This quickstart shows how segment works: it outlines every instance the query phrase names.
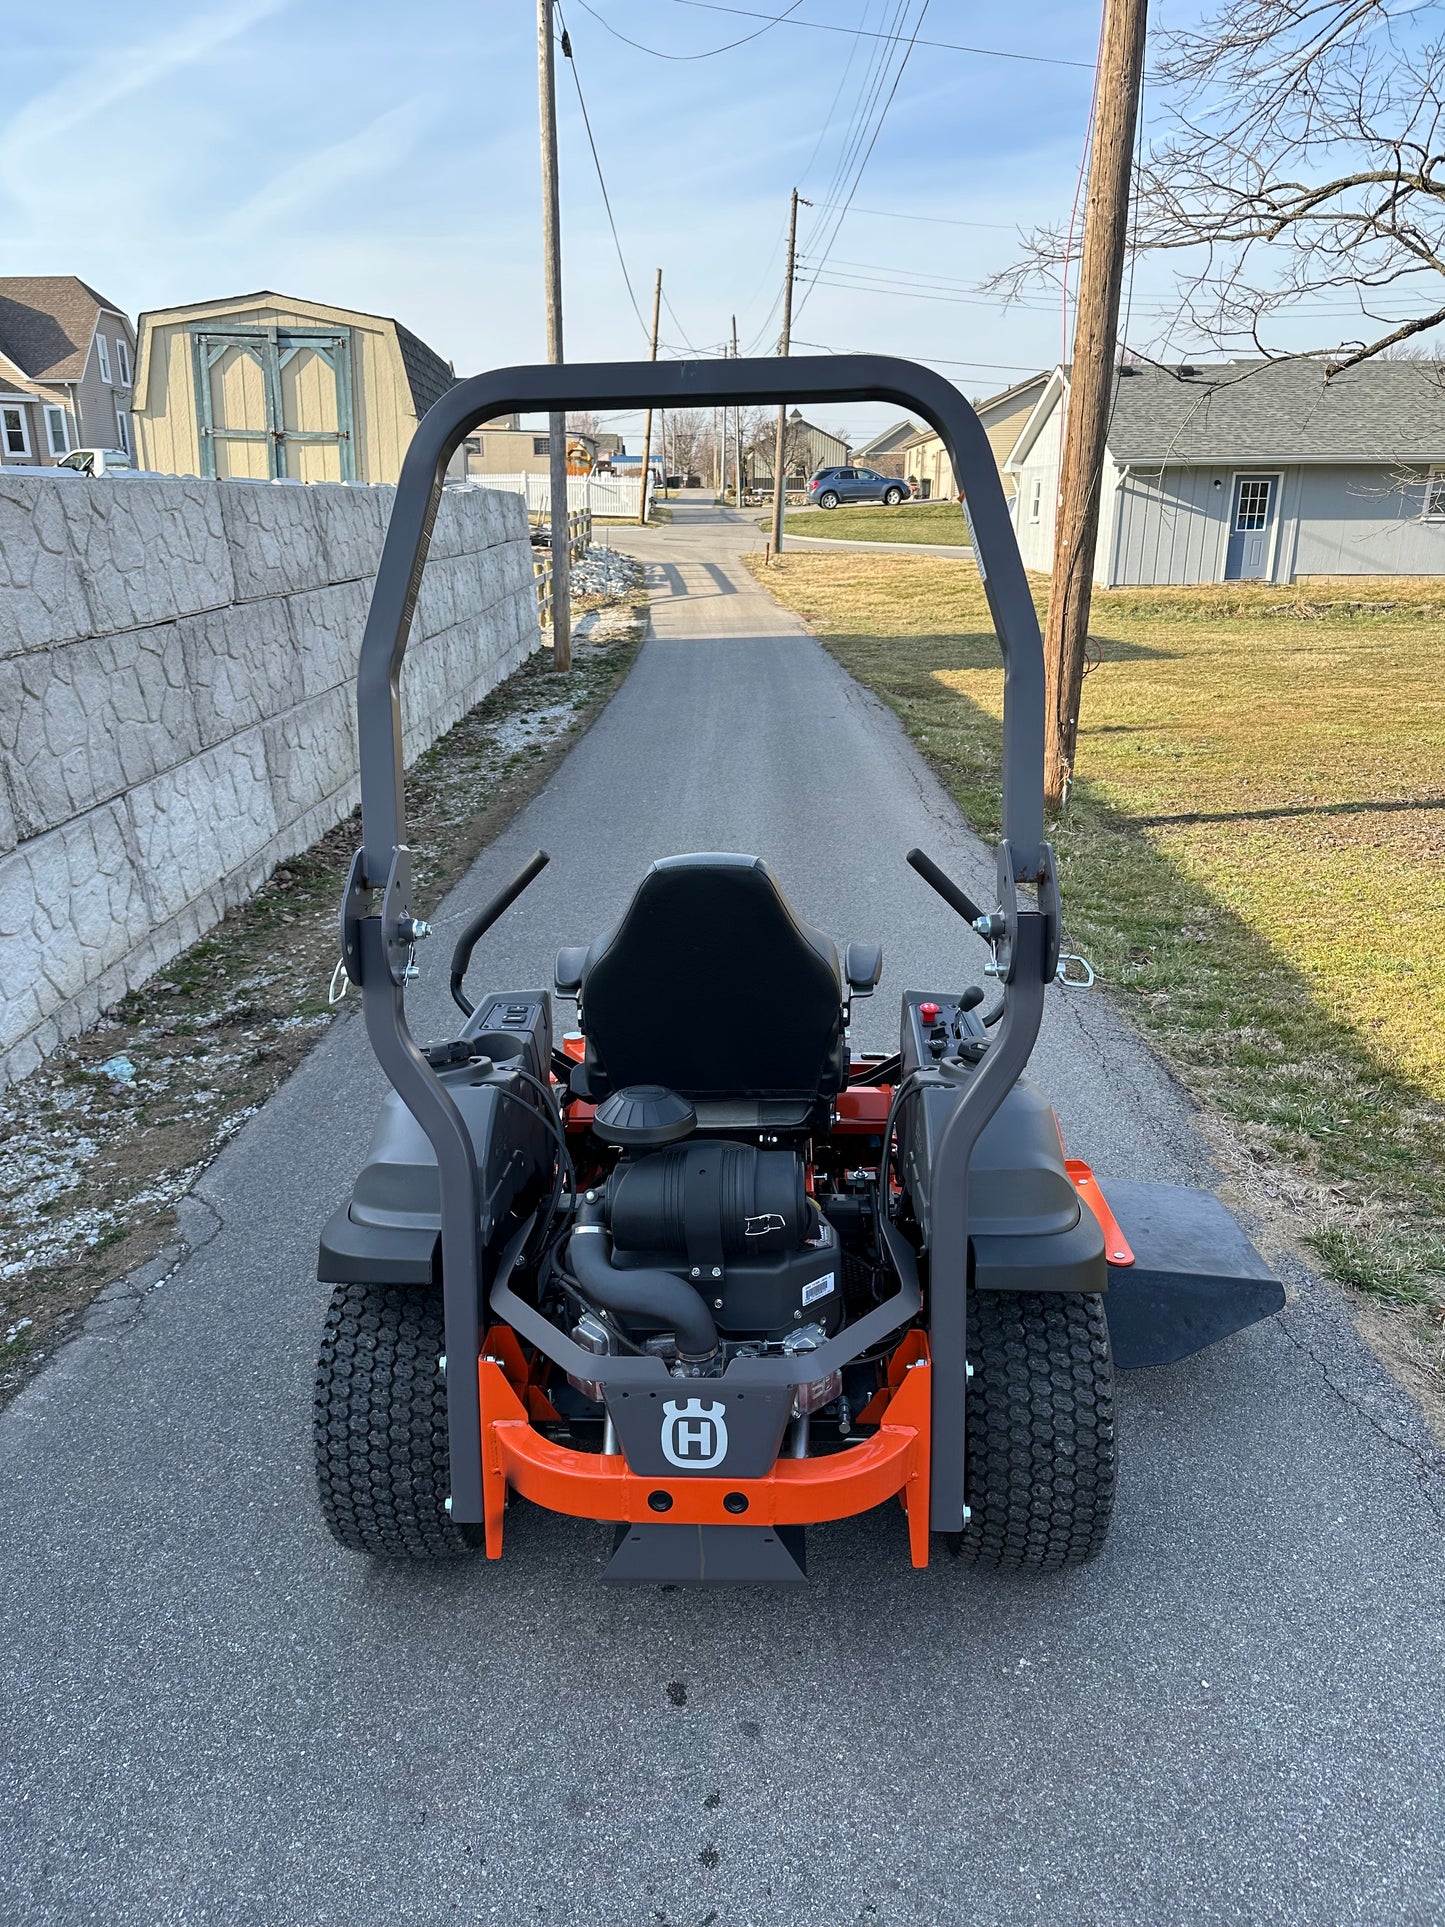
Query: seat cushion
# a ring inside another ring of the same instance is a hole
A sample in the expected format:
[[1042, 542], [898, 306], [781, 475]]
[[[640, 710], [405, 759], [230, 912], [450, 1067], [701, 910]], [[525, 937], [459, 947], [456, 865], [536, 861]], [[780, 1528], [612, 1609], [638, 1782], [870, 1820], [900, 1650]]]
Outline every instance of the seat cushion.
[[590, 948], [579, 999], [587, 1045], [587, 1084], [593, 1096], [634, 1084], [660, 1084], [693, 1098], [813, 1097], [835, 1094], [847, 1079], [842, 980], [835, 944], [794, 915], [769, 867], [758, 858], [727, 853], [668, 858], [651, 866], [618, 925]]

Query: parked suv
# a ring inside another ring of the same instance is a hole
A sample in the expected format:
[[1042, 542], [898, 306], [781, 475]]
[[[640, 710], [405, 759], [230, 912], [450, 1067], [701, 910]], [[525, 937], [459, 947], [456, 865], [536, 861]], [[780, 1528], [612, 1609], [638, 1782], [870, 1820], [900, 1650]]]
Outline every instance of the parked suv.
[[885, 477], [867, 468], [835, 466], [821, 469], [809, 481], [807, 495], [809, 503], [829, 511], [843, 502], [879, 502], [892, 508], [909, 497], [911, 491], [907, 483], [896, 478]]

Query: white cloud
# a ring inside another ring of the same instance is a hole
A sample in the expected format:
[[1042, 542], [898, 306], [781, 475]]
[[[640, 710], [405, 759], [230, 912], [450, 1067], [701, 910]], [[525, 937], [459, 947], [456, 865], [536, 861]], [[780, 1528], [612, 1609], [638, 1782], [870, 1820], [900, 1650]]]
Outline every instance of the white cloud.
[[437, 116], [441, 106], [433, 96], [418, 95], [377, 116], [353, 135], [304, 154], [277, 171], [267, 182], [226, 216], [219, 229], [222, 239], [238, 239], [279, 227], [307, 208], [327, 201], [348, 183], [389, 172], [407, 156], [421, 131]]

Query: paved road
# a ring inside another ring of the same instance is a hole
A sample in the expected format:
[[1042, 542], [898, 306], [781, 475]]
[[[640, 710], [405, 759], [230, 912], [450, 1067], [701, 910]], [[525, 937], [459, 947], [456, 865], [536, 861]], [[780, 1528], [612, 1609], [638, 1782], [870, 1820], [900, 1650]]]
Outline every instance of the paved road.
[[[118, 1927], [398, 1927], [458, 1920], [592, 1927], [605, 1923], [979, 1924], [1438, 1923], [1445, 1913], [1441, 1772], [1444, 1578], [1438, 1465], [1414, 1413], [1307, 1279], [1286, 1316], [1185, 1365], [1125, 1382], [1121, 1500], [1106, 1555], [1086, 1571], [1031, 1582], [910, 1566], [896, 1511], [814, 1532], [805, 1593], [626, 1592], [598, 1586], [608, 1533], [514, 1507], [505, 1562], [434, 1571], [380, 1568], [341, 1552], [323, 1534], [308, 1484], [309, 1379], [324, 1297], [311, 1278], [316, 1229], [346, 1191], [378, 1084], [355, 1016], [342, 1023], [204, 1177], [187, 1215], [192, 1254], [158, 1290], [115, 1298], [0, 1420], [0, 1543], [5, 1553], [0, 1922]], [[733, 516], [693, 508], [634, 539], [654, 578], [656, 634], [611, 708], [450, 901], [444, 930], [538, 843], [554, 865], [496, 933], [486, 973], [498, 987], [544, 981], [554, 947], [596, 931], [655, 853], [692, 847], [757, 848], [774, 861], [803, 912], [848, 937], [886, 939], [890, 992], [972, 970], [958, 926], [901, 863], [914, 840], [979, 878], [978, 850], [889, 717], [756, 590], [734, 557], [756, 532]], [[1185, 1101], [1101, 1001], [1056, 994], [1037, 1061], [1074, 1143], [1104, 1173], [1193, 1177], [1208, 1166]], [[432, 945], [419, 1029], [443, 1025], [445, 934]], [[893, 1025], [881, 995], [861, 1026], [880, 1045]]]

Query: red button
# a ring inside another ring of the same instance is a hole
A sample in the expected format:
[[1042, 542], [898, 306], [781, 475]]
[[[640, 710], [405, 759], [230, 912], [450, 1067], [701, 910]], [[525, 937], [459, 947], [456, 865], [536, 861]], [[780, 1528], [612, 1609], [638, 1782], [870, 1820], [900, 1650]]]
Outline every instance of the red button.
[[920, 1005], [920, 1015], [925, 1023], [931, 1024], [938, 1018], [940, 1007], [936, 1002], [925, 1002]]

